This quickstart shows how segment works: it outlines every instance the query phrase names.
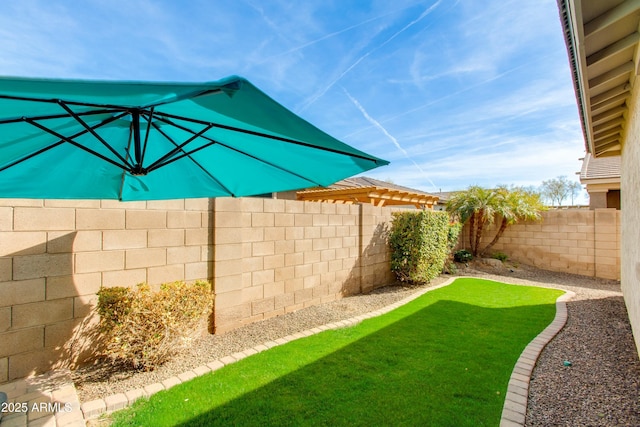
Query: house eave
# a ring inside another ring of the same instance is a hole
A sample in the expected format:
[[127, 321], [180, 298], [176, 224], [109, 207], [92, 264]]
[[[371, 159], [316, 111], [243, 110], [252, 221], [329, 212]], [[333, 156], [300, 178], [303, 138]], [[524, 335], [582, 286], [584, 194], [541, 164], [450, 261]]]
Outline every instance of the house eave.
[[626, 126], [632, 88], [638, 71], [638, 47], [640, 43], [640, 0], [557, 0], [565, 39], [586, 149], [596, 157], [604, 157], [620, 155], [624, 144]]

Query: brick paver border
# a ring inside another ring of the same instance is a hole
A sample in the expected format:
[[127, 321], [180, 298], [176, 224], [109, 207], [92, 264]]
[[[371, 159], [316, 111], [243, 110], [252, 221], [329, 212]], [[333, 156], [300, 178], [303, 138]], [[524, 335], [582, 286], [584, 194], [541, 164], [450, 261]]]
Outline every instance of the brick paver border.
[[575, 296], [575, 293], [565, 290], [565, 294], [561, 295], [556, 302], [556, 315], [554, 321], [533, 340], [524, 350], [517, 361], [509, 381], [501, 418], [500, 427], [523, 427], [525, 423], [530, 381], [531, 376], [536, 363], [543, 349], [556, 335], [564, 326], [567, 320], [567, 311], [566, 302]]

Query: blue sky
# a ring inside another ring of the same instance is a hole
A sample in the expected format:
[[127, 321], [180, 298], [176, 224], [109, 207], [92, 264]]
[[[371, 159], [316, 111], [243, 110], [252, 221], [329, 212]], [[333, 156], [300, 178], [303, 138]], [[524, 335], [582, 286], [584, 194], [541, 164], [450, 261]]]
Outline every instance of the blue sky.
[[463, 189], [473, 184], [492, 186], [497, 184], [536, 185], [563, 174], [576, 181], [584, 146], [562, 32], [555, 0], [321, 0], [186, 0], [182, 1], [140, 0], [78, 1], [25, 0], [0, 2], [0, 75], [114, 80], [213, 81], [233, 74], [244, 76], [283, 105], [335, 137], [362, 150], [391, 161], [391, 165], [368, 172], [368, 176], [427, 191]]

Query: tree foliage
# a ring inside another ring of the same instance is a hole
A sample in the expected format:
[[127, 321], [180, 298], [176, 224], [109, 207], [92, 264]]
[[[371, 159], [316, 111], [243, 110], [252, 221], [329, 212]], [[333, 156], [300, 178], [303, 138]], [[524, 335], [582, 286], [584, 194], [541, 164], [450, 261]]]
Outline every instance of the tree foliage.
[[541, 191], [544, 197], [549, 201], [552, 206], [561, 206], [564, 200], [570, 197], [571, 199], [571, 203], [573, 206], [574, 199], [579, 193], [582, 187], [578, 182], [571, 181], [565, 176], [559, 176], [555, 178], [543, 181], [541, 188]]
[[[545, 209], [540, 194], [523, 188], [501, 186], [495, 189], [486, 189], [479, 186], [471, 186], [465, 191], [456, 193], [449, 201], [447, 205], [447, 210], [464, 224], [469, 224], [469, 246], [471, 253], [475, 256], [486, 254], [498, 241], [508, 226], [521, 221], [534, 220], [541, 220], [540, 212]], [[501, 222], [496, 234], [488, 245], [482, 248], [481, 243], [488, 226], [492, 224], [497, 220]]]

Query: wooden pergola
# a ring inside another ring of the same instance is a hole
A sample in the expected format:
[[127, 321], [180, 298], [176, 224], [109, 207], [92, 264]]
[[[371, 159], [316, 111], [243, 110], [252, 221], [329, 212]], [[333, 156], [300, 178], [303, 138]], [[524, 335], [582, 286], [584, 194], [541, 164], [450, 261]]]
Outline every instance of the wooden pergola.
[[297, 200], [312, 201], [341, 204], [371, 204], [375, 206], [414, 206], [419, 209], [432, 209], [439, 199], [437, 196], [369, 178], [353, 178], [341, 181], [328, 188], [311, 189], [297, 192]]

